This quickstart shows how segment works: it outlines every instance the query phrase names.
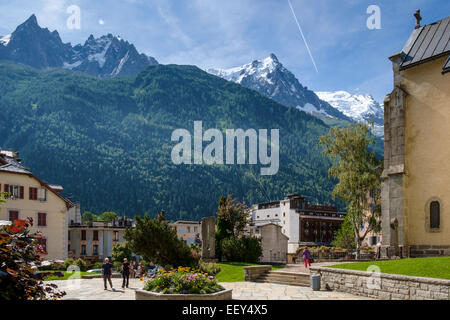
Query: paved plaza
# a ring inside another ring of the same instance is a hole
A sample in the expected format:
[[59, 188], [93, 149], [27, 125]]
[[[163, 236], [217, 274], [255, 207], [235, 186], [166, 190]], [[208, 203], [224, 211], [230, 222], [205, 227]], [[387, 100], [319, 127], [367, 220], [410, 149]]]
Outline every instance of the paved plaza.
[[[352, 295], [347, 293], [323, 291], [314, 291], [310, 288], [266, 283], [240, 282], [222, 283], [220, 284], [227, 289], [233, 289], [233, 299], [236, 300], [367, 300], [367, 298]], [[67, 300], [135, 300], [135, 290], [143, 288], [144, 282], [137, 279], [130, 279], [130, 285], [128, 289], [121, 289], [121, 279], [112, 279], [115, 290], [113, 291], [109, 288], [106, 292], [103, 288], [103, 279], [82, 279], [71, 281], [52, 281], [62, 290], [66, 291], [67, 295], [62, 299]]]

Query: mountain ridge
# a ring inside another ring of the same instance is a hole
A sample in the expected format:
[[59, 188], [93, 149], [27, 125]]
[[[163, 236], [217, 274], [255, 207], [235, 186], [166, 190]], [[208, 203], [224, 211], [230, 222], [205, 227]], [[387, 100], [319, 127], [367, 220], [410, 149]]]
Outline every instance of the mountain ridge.
[[110, 34], [97, 38], [91, 35], [83, 45], [79, 44], [74, 46], [69, 43], [63, 43], [57, 30], [52, 32], [47, 28], [40, 28], [35, 14], [18, 26], [15, 31], [8, 35], [0, 37], [0, 60], [6, 60], [25, 64], [39, 69], [56, 68], [66, 68], [83, 72], [103, 78], [134, 76], [149, 66], [158, 64], [157, 59], [139, 53], [134, 45]]

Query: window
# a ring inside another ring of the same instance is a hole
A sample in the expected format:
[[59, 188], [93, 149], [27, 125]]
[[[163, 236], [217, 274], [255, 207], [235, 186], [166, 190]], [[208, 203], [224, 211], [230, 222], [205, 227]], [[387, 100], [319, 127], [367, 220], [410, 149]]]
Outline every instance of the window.
[[81, 248], [81, 256], [85, 256], [86, 254], [86, 245], [82, 245]]
[[98, 245], [93, 245], [93, 254], [94, 256], [98, 256]]
[[283, 213], [283, 217], [287, 216], [286, 215], [286, 213]]
[[114, 231], [114, 236], [113, 241], [119, 241], [119, 236], [118, 231]]
[[86, 240], [86, 230], [82, 230], [81, 233], [81, 240]]
[[93, 233], [93, 239], [94, 241], [98, 241], [99, 239], [98, 234], [99, 236], [99, 234], [98, 230], [94, 230]]
[[41, 201], [45, 201], [43, 202], [47, 201], [47, 190], [46, 188], [42, 188], [40, 189], [39, 190], [39, 200]]
[[439, 229], [440, 227], [440, 203], [437, 201], [432, 201], [430, 205], [430, 228], [433, 229]]
[[19, 219], [19, 212], [17, 211], [10, 211], [9, 214], [9, 221], [14, 222], [14, 221]]
[[10, 198], [15, 199], [24, 199], [24, 187], [15, 185], [5, 185], [5, 192], [9, 192], [10, 194]]
[[194, 227], [194, 233], [197, 233], [198, 229], [197, 227]]
[[38, 213], [38, 226], [45, 226], [43, 227], [47, 226], [47, 222], [46, 220], [47, 214], [45, 213]]
[[71, 240], [71, 234], [69, 230], [68, 233], [68, 240]]
[[29, 200], [38, 200], [38, 189], [36, 188], [30, 187], [29, 190]]
[[187, 227], [187, 233], [191, 233], [191, 228], [189, 227]]

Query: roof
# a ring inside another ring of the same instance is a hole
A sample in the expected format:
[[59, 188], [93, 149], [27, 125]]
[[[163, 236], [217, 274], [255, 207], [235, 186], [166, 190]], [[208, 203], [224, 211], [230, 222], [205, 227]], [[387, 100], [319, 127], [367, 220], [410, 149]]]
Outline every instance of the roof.
[[[438, 58], [445, 56], [450, 54], [450, 17], [441, 20], [414, 30], [402, 51], [403, 60], [400, 66], [401, 70]], [[447, 59], [446, 66], [443, 66], [443, 71], [450, 67]]]
[[53, 189], [49, 184], [43, 181], [38, 178], [24, 166], [18, 161], [15, 159], [3, 154], [4, 155], [0, 155], [0, 172], [4, 172], [18, 174], [22, 174], [27, 175], [37, 180], [43, 186], [53, 193], [61, 199], [66, 203], [67, 208], [73, 207], [73, 203], [64, 197], [59, 194], [57, 190]]

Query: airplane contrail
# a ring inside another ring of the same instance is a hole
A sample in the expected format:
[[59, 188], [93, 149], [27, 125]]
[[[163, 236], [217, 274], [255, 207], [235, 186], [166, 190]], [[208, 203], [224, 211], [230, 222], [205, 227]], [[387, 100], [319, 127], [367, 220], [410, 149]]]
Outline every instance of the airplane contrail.
[[299, 22], [298, 21], [297, 17], [293, 8], [290, 0], [288, 0], [289, 5], [300, 32], [306, 47], [313, 64], [315, 69], [317, 73], [319, 72], [312, 54], [309, 47], [306, 39], [304, 35], [301, 27]]

